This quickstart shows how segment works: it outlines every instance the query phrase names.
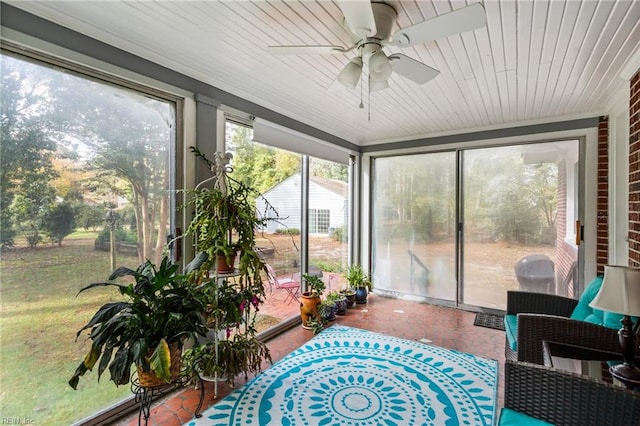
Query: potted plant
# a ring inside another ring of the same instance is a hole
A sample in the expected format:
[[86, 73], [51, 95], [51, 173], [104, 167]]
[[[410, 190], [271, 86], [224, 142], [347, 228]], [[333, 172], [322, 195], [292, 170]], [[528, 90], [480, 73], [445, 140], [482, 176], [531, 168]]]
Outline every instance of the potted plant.
[[318, 306], [318, 311], [323, 320], [327, 322], [334, 321], [336, 318], [337, 309], [335, 301], [328, 298], [320, 302]]
[[345, 315], [347, 310], [347, 301], [346, 297], [342, 294], [336, 291], [331, 291], [333, 292], [328, 293], [326, 297], [326, 302], [333, 305], [335, 309], [334, 310], [335, 315]]
[[[277, 212], [267, 203], [270, 213], [261, 216], [256, 207], [254, 200], [261, 195], [257, 190], [228, 176], [234, 169], [228, 164], [232, 154], [215, 153], [214, 161], [210, 161], [193, 146], [192, 151], [209, 166], [212, 173], [211, 188], [195, 189], [191, 204], [194, 208], [194, 216], [184, 235], [192, 235], [197, 250], [205, 253], [206, 260], [196, 273], [196, 277], [205, 298], [208, 325], [214, 329], [194, 350], [189, 352], [188, 363], [199, 368], [198, 373], [205, 376], [224, 377], [231, 383], [238, 374], [258, 372], [263, 359], [271, 360], [266, 346], [255, 338], [256, 332], [255, 326], [256, 314], [266, 294], [261, 273], [268, 271], [256, 248], [255, 233], [270, 221], [277, 220]], [[221, 268], [218, 264], [222, 260], [229, 260], [229, 265]], [[233, 258], [237, 255], [238, 259], [234, 266]], [[217, 270], [211, 275], [211, 269]]]
[[317, 334], [322, 331], [326, 323], [326, 322], [322, 317], [318, 316], [319, 317], [313, 317], [309, 318], [306, 328], [312, 331], [314, 335]]
[[[215, 162], [209, 161], [197, 148], [191, 147], [192, 152], [209, 166], [214, 174], [212, 187], [193, 190], [191, 202], [186, 205], [194, 207], [194, 215], [184, 235], [193, 235], [195, 245], [198, 251], [203, 251], [209, 256], [203, 271], [208, 271], [214, 264], [219, 273], [235, 272], [234, 261], [239, 254], [238, 267], [239, 273], [253, 285], [261, 285], [262, 281], [260, 273], [265, 270], [265, 265], [256, 251], [255, 232], [272, 220], [277, 220], [277, 214], [261, 217], [258, 213], [254, 200], [261, 195], [258, 191], [243, 183], [231, 178], [228, 173], [233, 170], [228, 164], [230, 154], [216, 153]], [[267, 203], [267, 209], [274, 209]]]
[[[204, 304], [201, 295], [188, 280], [186, 276], [177, 274], [178, 265], [172, 264], [165, 256], [157, 269], [149, 260], [134, 270], [124, 267], [117, 268], [105, 282], [93, 283], [81, 289], [78, 294], [93, 288], [112, 286], [118, 289], [124, 300], [106, 303], [94, 315], [85, 326], [78, 331], [76, 339], [87, 329], [92, 344], [90, 350], [69, 381], [70, 386], [76, 389], [81, 376], [98, 364], [98, 380], [108, 367], [111, 379], [117, 385], [128, 384], [132, 364], [137, 367], [140, 386], [151, 387], [175, 380], [179, 373], [182, 344], [185, 339], [205, 334], [207, 330], [202, 315]], [[133, 277], [135, 283], [121, 284], [115, 281], [122, 277]]]
[[355, 264], [347, 267], [346, 278], [350, 286], [355, 289], [355, 300], [357, 304], [362, 304], [366, 303], [368, 293], [372, 288], [372, 283], [368, 273], [367, 275], [359, 264]]
[[312, 329], [309, 322], [311, 319], [316, 320], [322, 320], [318, 312], [318, 306], [321, 302], [321, 295], [325, 288], [325, 284], [318, 276], [307, 274], [302, 274], [303, 279], [306, 284], [307, 291], [304, 291], [301, 296], [301, 300], [300, 309], [303, 328]]
[[235, 377], [241, 374], [247, 375], [261, 372], [263, 359], [272, 363], [272, 359], [268, 348], [265, 343], [259, 340], [254, 335], [238, 333], [231, 338], [218, 341], [217, 344], [210, 342], [203, 343], [186, 350], [184, 354], [183, 369], [186, 377], [196, 377], [195, 373], [206, 380], [213, 378], [224, 378], [229, 385], [234, 386]]
[[220, 284], [209, 281], [205, 282], [202, 287], [203, 297], [206, 303], [205, 308], [204, 315], [207, 327], [212, 328], [216, 328], [235, 327], [243, 321], [243, 315], [242, 306], [243, 296], [228, 280], [221, 280]]
[[354, 288], [347, 284], [345, 287], [340, 290], [340, 293], [344, 298], [345, 296], [347, 308], [351, 308], [355, 307], [356, 303], [355, 302], [355, 296], [356, 292]]

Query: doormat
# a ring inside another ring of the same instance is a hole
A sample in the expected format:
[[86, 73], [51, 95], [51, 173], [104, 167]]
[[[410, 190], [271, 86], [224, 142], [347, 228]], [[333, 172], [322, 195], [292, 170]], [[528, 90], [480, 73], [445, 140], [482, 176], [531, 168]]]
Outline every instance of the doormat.
[[504, 325], [504, 317], [500, 315], [489, 314], [480, 312], [481, 313], [477, 313], [474, 321], [474, 325], [503, 331], [505, 330]]

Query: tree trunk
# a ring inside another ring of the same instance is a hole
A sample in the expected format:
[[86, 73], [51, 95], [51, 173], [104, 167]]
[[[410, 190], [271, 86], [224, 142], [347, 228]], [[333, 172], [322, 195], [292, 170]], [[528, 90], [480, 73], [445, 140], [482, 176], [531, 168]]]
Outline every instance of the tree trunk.
[[150, 214], [149, 207], [149, 199], [148, 194], [140, 194], [140, 200], [141, 216], [143, 220], [142, 228], [143, 258], [146, 259], [152, 259], [151, 246], [151, 237], [154, 221]]
[[169, 199], [168, 195], [161, 196], [158, 223], [157, 237], [156, 244], [154, 252], [154, 256], [156, 263], [159, 263], [162, 257], [163, 247], [166, 242], [168, 222], [169, 216]]

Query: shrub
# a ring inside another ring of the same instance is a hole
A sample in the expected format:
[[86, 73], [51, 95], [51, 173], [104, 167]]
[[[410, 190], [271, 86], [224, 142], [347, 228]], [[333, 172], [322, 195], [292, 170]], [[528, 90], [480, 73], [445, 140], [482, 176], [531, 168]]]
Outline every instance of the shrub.
[[[123, 242], [129, 244], [137, 244], [137, 236], [136, 232], [127, 230], [120, 228], [116, 228], [115, 232], [116, 242]], [[96, 239], [96, 243], [98, 246], [110, 243], [110, 235], [109, 228], [105, 227], [100, 233]]]
[[300, 235], [300, 230], [296, 228], [286, 228], [284, 229], [278, 229], [274, 232], [277, 234], [283, 234], [296, 235]]
[[343, 224], [341, 227], [335, 228], [331, 230], [330, 235], [334, 240], [344, 243], [346, 243], [348, 237], [347, 226]]

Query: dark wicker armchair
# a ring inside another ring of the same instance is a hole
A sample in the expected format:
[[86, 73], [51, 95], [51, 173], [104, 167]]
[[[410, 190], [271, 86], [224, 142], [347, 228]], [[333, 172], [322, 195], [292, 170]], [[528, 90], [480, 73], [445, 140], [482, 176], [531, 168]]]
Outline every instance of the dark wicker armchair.
[[511, 361], [505, 361], [505, 386], [504, 407], [559, 426], [620, 425], [640, 425], [640, 393], [609, 384], [584, 376], [543, 366]]
[[577, 304], [577, 300], [555, 295], [517, 291], [507, 291], [507, 315], [517, 315], [517, 352], [511, 349], [507, 340], [505, 344], [505, 359], [540, 364], [544, 364], [543, 349], [543, 341], [549, 341], [571, 345], [586, 347], [609, 352], [621, 352], [617, 330], [583, 321], [568, 319]]

